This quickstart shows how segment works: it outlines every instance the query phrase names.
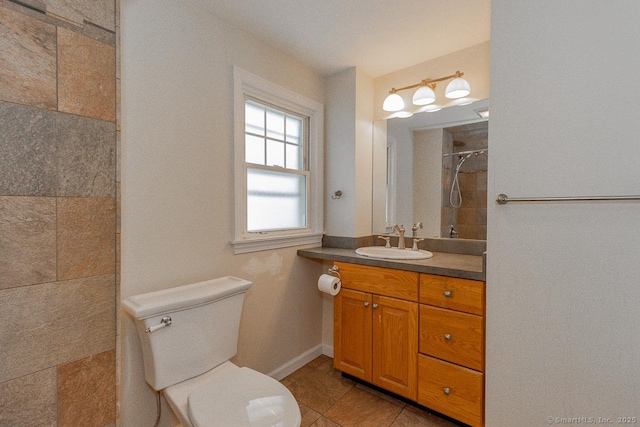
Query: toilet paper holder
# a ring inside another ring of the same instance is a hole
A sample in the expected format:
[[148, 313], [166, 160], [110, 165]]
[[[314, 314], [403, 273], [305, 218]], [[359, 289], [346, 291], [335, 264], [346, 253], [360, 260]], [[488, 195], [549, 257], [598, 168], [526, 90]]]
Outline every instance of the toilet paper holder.
[[339, 272], [339, 268], [337, 265], [333, 265], [332, 267], [328, 269], [328, 273], [331, 275], [336, 276], [341, 280], [341, 276]]

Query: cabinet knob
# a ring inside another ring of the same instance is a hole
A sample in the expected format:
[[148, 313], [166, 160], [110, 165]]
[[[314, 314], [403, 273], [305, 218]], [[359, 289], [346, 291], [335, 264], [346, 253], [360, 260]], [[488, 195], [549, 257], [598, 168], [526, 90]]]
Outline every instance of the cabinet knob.
[[368, 302], [364, 302], [364, 306], [367, 307], [369, 307], [370, 303]]
[[378, 308], [378, 304], [374, 303], [373, 306], [374, 309], [377, 309]]
[[450, 298], [452, 295], [451, 291], [447, 290], [446, 289], [443, 293], [444, 296], [448, 298]]
[[451, 339], [451, 334], [448, 333], [444, 335], [445, 340], [450, 341]]
[[449, 387], [445, 387], [443, 390], [444, 394], [446, 395], [450, 395], [450, 389]]

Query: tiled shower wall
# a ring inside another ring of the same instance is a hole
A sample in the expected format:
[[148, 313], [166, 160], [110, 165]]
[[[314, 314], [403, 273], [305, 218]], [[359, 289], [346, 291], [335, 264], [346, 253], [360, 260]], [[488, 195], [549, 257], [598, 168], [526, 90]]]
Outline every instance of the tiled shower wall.
[[0, 0], [0, 426], [112, 426], [116, 424], [116, 316], [118, 284], [119, 210], [118, 202], [117, 147], [119, 139], [117, 97], [119, 81], [116, 45], [119, 24], [117, 0]]
[[[459, 233], [458, 238], [486, 240], [488, 153], [477, 156], [473, 156], [466, 160], [460, 169], [458, 180], [462, 198], [462, 205], [458, 208], [452, 208], [449, 202], [455, 167], [460, 157], [456, 156], [443, 157], [442, 200], [441, 236], [448, 238], [451, 224]], [[444, 129], [443, 153], [448, 153], [488, 148], [488, 122], [480, 122]]]

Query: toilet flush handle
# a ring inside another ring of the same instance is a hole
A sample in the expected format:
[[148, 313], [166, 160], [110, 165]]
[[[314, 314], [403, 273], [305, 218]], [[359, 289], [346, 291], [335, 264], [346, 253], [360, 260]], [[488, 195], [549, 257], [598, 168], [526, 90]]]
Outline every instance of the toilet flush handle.
[[152, 333], [158, 330], [171, 325], [172, 321], [171, 317], [167, 316], [165, 316], [161, 318], [161, 323], [157, 325], [148, 327], [145, 329], [145, 333]]

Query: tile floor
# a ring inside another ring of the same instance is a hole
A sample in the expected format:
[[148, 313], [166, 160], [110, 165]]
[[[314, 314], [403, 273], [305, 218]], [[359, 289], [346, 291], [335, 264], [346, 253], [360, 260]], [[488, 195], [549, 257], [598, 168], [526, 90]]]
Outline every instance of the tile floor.
[[457, 424], [375, 390], [355, 381], [342, 377], [340, 372], [332, 368], [333, 359], [326, 356], [321, 356], [280, 381], [289, 388], [298, 401], [302, 416], [302, 427], [457, 427]]

